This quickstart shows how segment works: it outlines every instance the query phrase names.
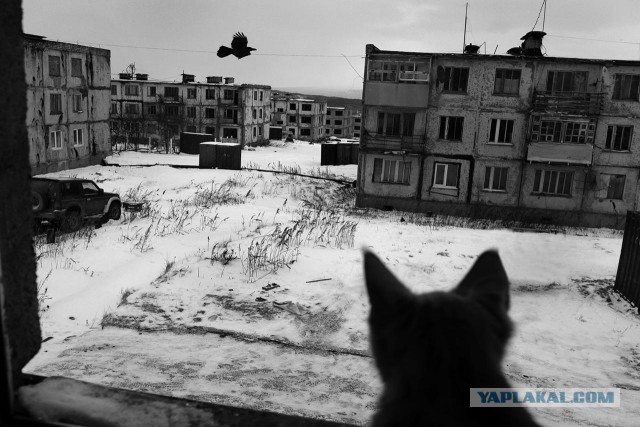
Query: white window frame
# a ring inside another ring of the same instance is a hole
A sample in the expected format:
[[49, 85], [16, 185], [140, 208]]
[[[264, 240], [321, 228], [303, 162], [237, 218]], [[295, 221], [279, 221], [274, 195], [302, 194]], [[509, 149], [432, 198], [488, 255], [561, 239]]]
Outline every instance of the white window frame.
[[81, 146], [85, 145], [84, 144], [83, 133], [83, 129], [81, 128], [76, 128], [78, 129], [73, 129], [73, 141], [74, 147]]
[[[442, 163], [436, 162], [434, 165], [433, 188], [450, 189], [459, 189], [459, 176], [461, 164], [457, 163]], [[456, 174], [456, 186], [451, 186], [446, 184], [450, 166], [451, 167], [455, 167], [457, 169]], [[444, 175], [443, 173], [444, 181], [441, 183], [437, 183], [438, 171], [439, 168], [444, 168]]]
[[[563, 196], [568, 197], [572, 196], [574, 171], [545, 170], [537, 169], [534, 176], [534, 182], [533, 194], [555, 196]], [[564, 188], [568, 176], [570, 179], [569, 192], [567, 193], [557, 190], [561, 181]], [[549, 175], [549, 187], [553, 187], [553, 189], [549, 188], [545, 192], [544, 189], [547, 175]], [[535, 183], [536, 177], [539, 173], [540, 176], [537, 188], [536, 189]], [[564, 179], [560, 179], [561, 175]], [[555, 182], [551, 182], [551, 180], [555, 180]]]
[[49, 136], [50, 145], [53, 151], [54, 150], [61, 150], [62, 148], [62, 137], [61, 139], [62, 134], [61, 130], [58, 130], [54, 131], [50, 131]]
[[[513, 145], [513, 135], [515, 124], [515, 119], [497, 119], [493, 118], [495, 119], [491, 119], [489, 131], [489, 144], [508, 145]], [[499, 141], [502, 129], [506, 129], [503, 136], [505, 141]], [[511, 130], [508, 134], [509, 122], [511, 122]], [[492, 138], [491, 131], [494, 128], [494, 134]], [[495, 129], [494, 126], [494, 121], [495, 123]]]
[[[505, 193], [507, 192], [508, 172], [509, 168], [500, 166], [487, 166], [485, 169], [485, 179], [483, 185], [483, 190], [490, 192], [498, 192]], [[505, 188], [493, 188], [495, 187], [496, 172], [499, 175], [498, 180], [498, 187], [501, 180], [503, 173], [504, 175], [504, 184]], [[488, 187], [487, 184], [487, 174], [488, 176]]]
[[[600, 184], [599, 188], [596, 194], [596, 197], [601, 199], [620, 200], [624, 200], [624, 194], [626, 183], [626, 175], [622, 174], [615, 174], [601, 173], [600, 176]], [[621, 193], [620, 197], [615, 197], [615, 194], [609, 194], [612, 192], [611, 183], [611, 179], [615, 177], [618, 178], [622, 177], [622, 186]]]

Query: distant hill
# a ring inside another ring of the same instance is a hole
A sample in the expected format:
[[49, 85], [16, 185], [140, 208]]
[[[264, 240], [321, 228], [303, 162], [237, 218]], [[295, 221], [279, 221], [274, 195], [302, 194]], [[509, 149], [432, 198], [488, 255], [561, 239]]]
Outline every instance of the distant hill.
[[348, 98], [332, 96], [303, 93], [281, 90], [276, 90], [272, 90], [272, 94], [277, 95], [289, 94], [303, 98], [307, 98], [312, 99], [319, 101], [323, 101], [327, 102], [327, 105], [333, 107], [352, 107], [356, 108], [361, 109], [362, 105], [362, 100], [359, 98]]

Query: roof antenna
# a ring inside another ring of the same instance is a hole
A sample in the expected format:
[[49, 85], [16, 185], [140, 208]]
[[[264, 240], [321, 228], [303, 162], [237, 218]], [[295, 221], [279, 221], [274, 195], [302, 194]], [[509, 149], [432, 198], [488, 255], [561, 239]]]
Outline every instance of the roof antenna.
[[465, 20], [464, 27], [463, 46], [463, 53], [464, 53], [466, 45], [466, 35], [467, 21], [468, 3], [467, 1], [465, 8]]

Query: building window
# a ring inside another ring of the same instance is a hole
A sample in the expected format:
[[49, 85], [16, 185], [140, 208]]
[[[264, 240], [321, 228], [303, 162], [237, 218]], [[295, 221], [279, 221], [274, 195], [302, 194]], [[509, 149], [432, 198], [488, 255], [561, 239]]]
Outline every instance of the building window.
[[563, 142], [567, 143], [582, 144], [586, 144], [586, 138], [588, 123], [580, 122], [567, 122], [565, 128], [565, 132]]
[[118, 106], [117, 102], [111, 102], [111, 114], [118, 114]]
[[573, 172], [569, 171], [559, 171], [543, 170], [537, 169], [535, 173], [533, 191], [534, 194], [557, 195], [570, 196], [572, 187], [573, 176]]
[[254, 120], [257, 119], [257, 111], [254, 107], [252, 110], [252, 117]]
[[179, 88], [177, 87], [164, 87], [164, 96], [168, 98], [175, 98], [179, 97]]
[[410, 184], [411, 164], [412, 163], [399, 160], [391, 160], [378, 158], [374, 158], [374, 163], [373, 182], [395, 183], [400, 184]]
[[491, 123], [489, 141], [489, 143], [504, 144], [512, 144], [512, 136], [514, 124], [514, 120], [502, 119], [492, 119]]
[[236, 91], [232, 90], [225, 89], [223, 93], [223, 96], [224, 100], [234, 100], [235, 92]]
[[433, 187], [439, 188], [458, 189], [458, 184], [460, 164], [450, 163], [435, 163], [434, 168], [434, 176]]
[[[215, 109], [213, 108], [205, 108], [205, 118], [210, 119], [216, 118], [215, 117]], [[194, 109], [193, 113], [194, 115], [191, 117], [195, 117], [195, 111], [195, 107], [190, 107]]]
[[309, 116], [302, 116], [300, 122], [300, 123], [307, 124], [311, 124], [312, 122], [311, 117]]
[[60, 94], [50, 94], [50, 114], [52, 115], [57, 114], [61, 114], [62, 112], [62, 95]]
[[113, 96], [117, 96], [117, 85], [111, 85], [111, 95]]
[[487, 191], [506, 192], [506, 187], [508, 171], [508, 167], [486, 167], [485, 172], [484, 186], [483, 189]]
[[609, 150], [616, 151], [630, 151], [630, 144], [632, 137], [633, 130], [633, 126], [614, 125], [610, 125], [607, 129], [607, 134], [605, 148]]
[[194, 88], [187, 88], [187, 97], [190, 99], [195, 99], [196, 97], [196, 89]]
[[341, 135], [342, 133], [342, 129], [334, 129], [334, 134], [337, 135]]
[[139, 86], [135, 85], [125, 85], [125, 95], [128, 96], [138, 96], [139, 92]]
[[451, 92], [466, 92], [467, 88], [469, 73], [469, 68], [444, 67], [443, 78], [444, 78], [443, 83], [444, 82], [443, 90]]
[[82, 68], [82, 59], [80, 58], [71, 58], [71, 76], [74, 77], [83, 77]]
[[[381, 135], [392, 136], [412, 136], [414, 131], [415, 117], [415, 113], [402, 113], [378, 112], [377, 133]], [[334, 124], [342, 124], [342, 120], [335, 120]]]
[[212, 135], [215, 135], [215, 127], [206, 127], [205, 129], [205, 133]]
[[507, 69], [496, 69], [495, 81], [494, 86], [494, 94], [503, 95], [515, 95], [519, 94], [519, 87], [521, 74], [521, 70]]
[[139, 105], [135, 103], [125, 103], [125, 113], [128, 114], [138, 114], [139, 112]]
[[439, 139], [443, 140], [458, 141], [462, 140], [464, 117], [442, 116], [440, 122]]
[[[206, 89], [205, 92], [205, 98], [208, 99], [215, 99], [215, 89]], [[195, 93], [195, 90], [194, 91]], [[195, 95], [194, 96], [195, 98]]]
[[612, 98], [619, 100], [631, 100], [635, 101], [639, 100], [639, 93], [640, 75], [622, 74], [616, 74], [614, 88]]
[[74, 146], [81, 146], [84, 144], [83, 139], [83, 129], [74, 129], [73, 132], [73, 140]]
[[75, 94], [72, 96], [73, 106], [73, 111], [77, 113], [81, 113], [83, 111], [82, 104], [82, 95], [80, 94]]
[[311, 104], [301, 104], [301, 111], [312, 111], [312, 107]]
[[263, 117], [263, 110], [261, 107], [259, 110], [259, 118], [262, 119]]
[[[542, 120], [539, 129], [539, 134], [533, 138], [537, 137], [539, 141], [544, 142], [570, 143], [577, 144], [583, 144], [592, 139], [588, 135], [590, 123], [586, 122], [568, 122], [548, 120]], [[531, 133], [535, 133], [536, 125], [534, 125], [534, 131]]]
[[289, 110], [296, 110], [296, 104], [294, 103], [290, 103], [289, 106]]
[[61, 135], [61, 131], [59, 130], [57, 131], [51, 131], [49, 135], [49, 141], [52, 148], [53, 149], [60, 149], [62, 148]]
[[283, 125], [285, 123], [281, 120], [278, 120], [276, 123], [279, 125]]
[[187, 133], [188, 132], [192, 132], [195, 133], [196, 131], [196, 126], [192, 125], [188, 125], [186, 128]]
[[[257, 136], [257, 127], [253, 127], [253, 137], [256, 138]], [[255, 95], [255, 92], [254, 93]]]
[[196, 107], [191, 106], [187, 106], [189, 107], [186, 107], [186, 114], [188, 118], [195, 118], [196, 116]]
[[326, 114], [328, 116], [332, 115], [331, 114], [331, 110], [327, 109]]
[[587, 71], [548, 71], [547, 88], [547, 92], [555, 93], [570, 92], [586, 92], [587, 76]]
[[166, 105], [165, 108], [165, 114], [168, 116], [178, 116], [179, 114], [179, 109], [177, 105]]
[[343, 116], [343, 111], [335, 111], [335, 116]]
[[284, 112], [284, 108], [277, 108], [277, 112], [283, 113]]
[[149, 86], [147, 92], [148, 96], [153, 97], [155, 97], [157, 94], [157, 88], [154, 86]]
[[263, 101], [263, 91], [260, 91], [259, 100], [262, 101]]
[[[259, 127], [258, 128], [258, 132], [259, 136], [262, 136], [263, 134], [263, 130], [261, 126]], [[262, 91], [261, 94], [262, 96]]]
[[290, 128], [288, 129], [289, 133], [290, 133], [295, 136], [295, 128]]
[[325, 123], [326, 125], [330, 125], [331, 123], [331, 122], [328, 118]]
[[288, 122], [291, 123], [296, 123], [296, 116], [288, 116]]
[[330, 134], [330, 129], [325, 129], [325, 134]]
[[599, 190], [596, 197], [610, 199], [622, 200], [623, 198], [626, 176], [624, 175], [602, 174], [600, 176], [601, 183], [599, 186]]
[[61, 67], [60, 58], [59, 56], [55, 56], [49, 55], [48, 58], [49, 72], [49, 76], [53, 77], [57, 77], [61, 76]]
[[157, 113], [157, 106], [154, 104], [150, 105], [148, 105], [146, 106], [147, 114], [152, 115], [156, 115]]
[[157, 128], [155, 123], [148, 123], [147, 126], [147, 134], [154, 134], [157, 132]]
[[335, 120], [334, 123], [334, 125], [342, 125], [342, 120]]
[[234, 110], [232, 109], [225, 109], [224, 112], [224, 118], [227, 119], [233, 119], [234, 115]]

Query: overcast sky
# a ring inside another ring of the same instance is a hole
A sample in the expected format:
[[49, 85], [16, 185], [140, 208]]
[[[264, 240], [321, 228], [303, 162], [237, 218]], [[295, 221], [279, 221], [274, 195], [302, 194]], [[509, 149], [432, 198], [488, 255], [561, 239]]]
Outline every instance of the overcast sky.
[[[23, 0], [25, 32], [41, 35], [53, 40], [95, 45], [111, 50], [111, 71], [115, 74], [124, 71], [128, 64], [135, 63], [137, 72], [149, 74], [151, 79], [178, 80], [182, 72], [196, 75], [196, 81], [204, 81], [206, 76], [232, 76], [239, 83], [267, 84], [275, 88], [297, 88], [308, 93], [328, 93], [359, 97], [362, 85], [365, 45], [371, 42], [381, 49], [428, 52], [460, 52], [463, 45], [465, 1], [443, 0], [129, 0]], [[543, 41], [547, 55], [554, 56], [640, 60], [640, 0], [547, 0], [544, 30], [549, 34]], [[483, 45], [480, 52], [504, 54], [508, 48], [520, 45], [520, 36], [533, 29], [543, 0], [469, 0], [466, 42]], [[251, 56], [239, 60], [234, 57], [218, 58], [215, 53], [221, 44], [229, 46], [233, 33], [242, 31], [249, 38], [249, 45], [257, 49]], [[542, 31], [543, 15], [534, 29]]]

